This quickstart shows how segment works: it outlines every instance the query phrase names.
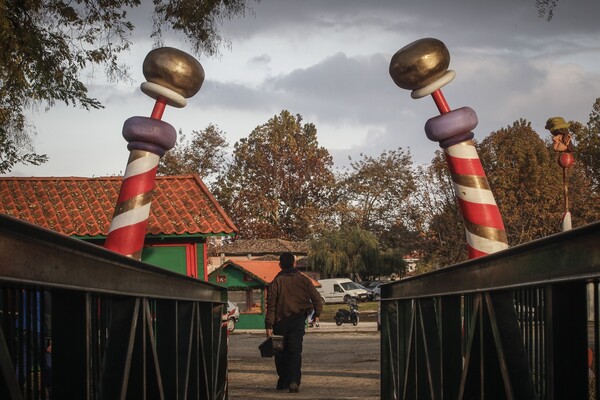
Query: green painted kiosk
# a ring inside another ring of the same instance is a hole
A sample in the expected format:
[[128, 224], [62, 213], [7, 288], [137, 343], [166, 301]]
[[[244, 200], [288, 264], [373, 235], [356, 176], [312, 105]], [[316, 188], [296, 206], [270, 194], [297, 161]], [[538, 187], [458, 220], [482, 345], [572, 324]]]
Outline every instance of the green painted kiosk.
[[[266, 310], [267, 287], [273, 280], [280, 271], [279, 262], [275, 261], [247, 260], [230, 260], [223, 263], [220, 267], [213, 271], [208, 276], [208, 281], [228, 288], [228, 299], [232, 302], [237, 304], [240, 309], [240, 319], [235, 329], [264, 329], [264, 321]], [[311, 280], [316, 287], [320, 286], [318, 282], [311, 278]]]

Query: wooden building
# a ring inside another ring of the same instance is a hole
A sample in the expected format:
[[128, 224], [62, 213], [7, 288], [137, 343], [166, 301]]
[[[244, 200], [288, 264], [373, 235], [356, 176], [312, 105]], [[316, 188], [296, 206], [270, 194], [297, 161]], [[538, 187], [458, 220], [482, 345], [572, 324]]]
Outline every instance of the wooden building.
[[[228, 296], [229, 300], [237, 304], [240, 309], [240, 320], [236, 327], [238, 329], [264, 329], [264, 321], [266, 310], [267, 287], [281, 270], [278, 261], [240, 260], [230, 260], [223, 263], [220, 267], [209, 274], [208, 281], [228, 288]], [[318, 282], [311, 278], [311, 280], [316, 287], [321, 286]]]
[[209, 273], [213, 270], [219, 267], [227, 261], [261, 260], [266, 261], [274, 261], [279, 259], [279, 255], [284, 252], [291, 252], [299, 263], [308, 255], [308, 242], [303, 241], [299, 242], [280, 239], [236, 239], [222, 243], [215, 243], [209, 250]]

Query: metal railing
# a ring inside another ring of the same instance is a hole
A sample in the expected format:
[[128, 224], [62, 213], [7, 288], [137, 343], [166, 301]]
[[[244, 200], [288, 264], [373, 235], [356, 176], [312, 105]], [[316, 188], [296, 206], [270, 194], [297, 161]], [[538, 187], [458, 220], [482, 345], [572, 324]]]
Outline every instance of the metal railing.
[[385, 285], [382, 289], [381, 307], [382, 327], [381, 343], [382, 355], [381, 399], [595, 399], [599, 389], [598, 376], [600, 369], [597, 359], [600, 342], [599, 292], [600, 270], [600, 222], [586, 226], [432, 272]]
[[227, 345], [225, 329], [220, 324], [227, 296], [226, 289], [158, 268], [117, 254], [100, 247], [54, 233], [0, 214], [0, 399], [227, 399]]

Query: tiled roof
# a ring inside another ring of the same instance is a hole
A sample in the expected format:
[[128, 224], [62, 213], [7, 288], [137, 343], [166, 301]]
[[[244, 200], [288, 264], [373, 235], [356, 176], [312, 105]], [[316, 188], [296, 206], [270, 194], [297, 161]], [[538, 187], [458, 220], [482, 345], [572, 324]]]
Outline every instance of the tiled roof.
[[229, 243], [225, 244], [215, 250], [218, 254], [223, 253], [227, 255], [268, 254], [280, 254], [284, 252], [301, 253], [308, 253], [308, 246], [307, 242], [294, 242], [281, 239], [237, 239]]
[[[216, 270], [209, 275], [217, 274], [228, 266], [232, 266], [250, 274], [251, 276], [265, 284], [271, 283], [276, 276], [281, 271], [278, 261], [269, 261], [241, 260], [231, 261], [232, 260], [226, 262]], [[307, 276], [310, 279], [314, 286], [318, 287], [322, 286], [317, 281]]]
[[[0, 212], [69, 236], [106, 236], [121, 186], [122, 177], [104, 177], [92, 178], [70, 177], [0, 177]], [[181, 176], [158, 176], [148, 224], [148, 234], [159, 235], [204, 234], [226, 234], [237, 233], [237, 228], [214, 198], [197, 175], [183, 175]]]

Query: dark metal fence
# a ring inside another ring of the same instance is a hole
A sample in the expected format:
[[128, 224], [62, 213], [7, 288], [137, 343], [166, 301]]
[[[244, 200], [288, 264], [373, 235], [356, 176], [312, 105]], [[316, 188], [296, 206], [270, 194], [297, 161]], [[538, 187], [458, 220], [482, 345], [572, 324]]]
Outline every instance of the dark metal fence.
[[381, 304], [382, 330], [381, 340], [382, 362], [381, 399], [595, 399], [599, 389], [596, 377], [600, 371], [600, 365], [597, 360], [600, 336], [599, 297], [598, 283], [600, 279], [600, 223], [595, 223], [474, 260], [382, 286]]
[[226, 332], [221, 326], [221, 317], [226, 299], [226, 289], [139, 262], [84, 242], [59, 235], [0, 214], [0, 399], [227, 399], [227, 349]]

